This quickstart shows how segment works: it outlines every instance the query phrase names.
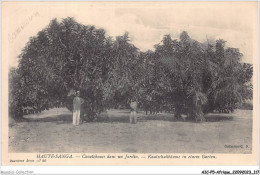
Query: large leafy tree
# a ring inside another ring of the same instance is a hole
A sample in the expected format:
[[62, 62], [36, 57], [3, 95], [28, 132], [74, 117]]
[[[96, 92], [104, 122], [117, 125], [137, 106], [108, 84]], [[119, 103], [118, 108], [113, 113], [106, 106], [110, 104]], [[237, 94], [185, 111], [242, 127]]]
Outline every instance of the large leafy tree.
[[113, 58], [113, 64], [110, 65], [111, 68], [108, 74], [109, 78], [105, 85], [110, 87], [106, 89], [109, 91], [105, 93], [109, 96], [110, 94], [114, 101], [113, 105], [118, 106], [120, 103], [122, 106], [126, 106], [130, 98], [136, 94], [134, 93], [138, 90], [139, 84], [139, 73], [138, 69], [140, 64], [139, 55], [138, 49], [134, 45], [130, 43], [130, 40], [127, 32], [122, 36], [118, 36], [114, 42], [111, 52]]
[[[204, 121], [204, 113], [216, 110], [220, 112], [231, 112], [236, 109], [238, 104], [252, 97], [252, 86], [250, 81], [252, 76], [252, 65], [243, 63], [240, 62], [242, 55], [237, 48], [225, 48], [225, 40], [217, 40], [215, 46], [209, 44], [205, 45], [190, 38], [187, 32], [182, 32], [180, 36], [179, 40], [172, 40], [170, 35], [165, 35], [161, 43], [155, 46], [155, 52], [153, 56], [155, 61], [155, 76], [151, 80], [154, 78], [154, 92], [158, 95], [156, 101], [158, 102], [157, 107], [169, 108], [174, 107], [176, 117], [179, 117], [182, 113], [186, 113], [191, 119], [195, 119], [197, 121]], [[153, 86], [150, 84], [149, 88]]]
[[163, 87], [168, 87], [163, 94], [167, 94], [167, 103], [172, 104], [175, 108], [176, 112], [176, 116], [179, 117], [181, 113], [188, 112], [190, 117], [200, 121], [203, 121], [202, 105], [206, 103], [207, 101], [206, 95], [202, 91], [202, 80], [204, 69], [205, 64], [203, 52], [198, 42], [193, 40], [188, 36], [187, 32], [183, 32], [180, 36], [180, 40], [172, 40], [170, 36], [166, 35], [163, 40], [161, 45], [156, 45], [156, 51], [159, 63], [158, 64], [162, 66], [161, 70], [163, 79], [161, 82], [163, 82]]
[[211, 83], [208, 87], [208, 92], [207, 90], [209, 100], [208, 109], [213, 110], [217, 110], [220, 112], [233, 112], [233, 110], [237, 108], [239, 103], [244, 102], [244, 100], [251, 99], [252, 97], [252, 88], [251, 79], [253, 72], [252, 65], [240, 62], [242, 55], [238, 49], [232, 48], [225, 48], [225, 41], [221, 40], [216, 40], [216, 47], [215, 54], [211, 49], [211, 57], [209, 58], [212, 62], [216, 64], [215, 68], [216, 67], [215, 71], [211, 71], [209, 79]]
[[52, 20], [48, 27], [39, 32], [36, 37], [32, 37], [23, 50], [20, 56], [20, 61], [16, 72], [19, 72], [20, 80], [17, 81], [20, 87], [19, 89], [25, 94], [21, 95], [15, 95], [15, 99], [22, 99], [22, 104], [19, 105], [23, 108], [34, 108], [36, 111], [45, 109], [48, 107], [55, 107], [55, 104], [59, 104], [62, 106], [66, 106], [70, 109], [72, 109], [71, 99], [66, 96], [71, 89], [82, 91], [82, 97], [88, 99], [85, 108], [89, 113], [91, 115], [102, 110], [103, 104], [103, 84], [108, 78], [108, 73], [111, 68], [111, 55], [112, 43], [111, 39], [106, 37], [104, 29], [97, 29], [93, 26], [85, 26], [75, 22], [73, 18], [66, 18], [59, 23], [56, 19]]

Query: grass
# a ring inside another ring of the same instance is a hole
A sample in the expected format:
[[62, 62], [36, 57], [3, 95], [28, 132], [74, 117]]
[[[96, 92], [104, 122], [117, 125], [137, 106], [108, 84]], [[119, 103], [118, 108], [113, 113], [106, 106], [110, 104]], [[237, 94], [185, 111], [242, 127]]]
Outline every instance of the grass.
[[[164, 113], [153, 115], [146, 115], [142, 112], [138, 114], [138, 124], [129, 124], [129, 111], [125, 110], [111, 110], [101, 115], [97, 122], [88, 123], [84, 123], [78, 126], [72, 126], [72, 114], [66, 109], [61, 108], [59, 109], [53, 109], [36, 115], [28, 115], [24, 121], [20, 122], [16, 122], [12, 121], [9, 126], [9, 152], [60, 152], [75, 153], [79, 152], [92, 153], [98, 153], [109, 152], [118, 153], [122, 152], [143, 153], [237, 153], [251, 153], [252, 139], [252, 110], [238, 110], [231, 114], [207, 114], [205, 123], [196, 123], [188, 121], [179, 121], [175, 120], [173, 115]], [[225, 148], [225, 145], [243, 145], [243, 148]]]

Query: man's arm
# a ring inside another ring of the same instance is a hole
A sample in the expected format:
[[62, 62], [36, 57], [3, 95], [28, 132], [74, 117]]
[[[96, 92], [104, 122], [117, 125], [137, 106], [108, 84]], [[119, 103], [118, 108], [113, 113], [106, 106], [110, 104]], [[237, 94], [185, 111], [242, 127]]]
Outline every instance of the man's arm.
[[73, 100], [73, 111], [74, 111], [76, 107], [75, 106], [75, 97]]
[[85, 100], [81, 98], [81, 103], [82, 105], [85, 101]]

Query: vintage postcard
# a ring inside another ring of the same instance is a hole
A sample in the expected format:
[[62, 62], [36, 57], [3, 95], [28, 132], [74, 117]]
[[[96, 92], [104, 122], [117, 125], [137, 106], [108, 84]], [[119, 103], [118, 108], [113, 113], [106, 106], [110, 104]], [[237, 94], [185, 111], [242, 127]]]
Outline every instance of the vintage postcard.
[[258, 159], [258, 54], [258, 2], [236, 2], [231, 2], [2, 2], [2, 68], [1, 127], [2, 165], [258, 165]]

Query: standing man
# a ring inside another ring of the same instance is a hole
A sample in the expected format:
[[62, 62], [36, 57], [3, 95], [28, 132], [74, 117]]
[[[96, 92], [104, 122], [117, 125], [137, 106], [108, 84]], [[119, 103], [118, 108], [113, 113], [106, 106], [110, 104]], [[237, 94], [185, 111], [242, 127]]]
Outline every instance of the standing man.
[[79, 97], [80, 93], [78, 90], [76, 93], [76, 96], [73, 100], [73, 125], [79, 125], [80, 121], [80, 116], [81, 104], [85, 103], [84, 102], [84, 100], [83, 99]]
[[130, 123], [132, 124], [136, 124], [137, 122], [137, 102], [135, 98], [131, 100], [130, 105], [131, 110], [130, 115]]

